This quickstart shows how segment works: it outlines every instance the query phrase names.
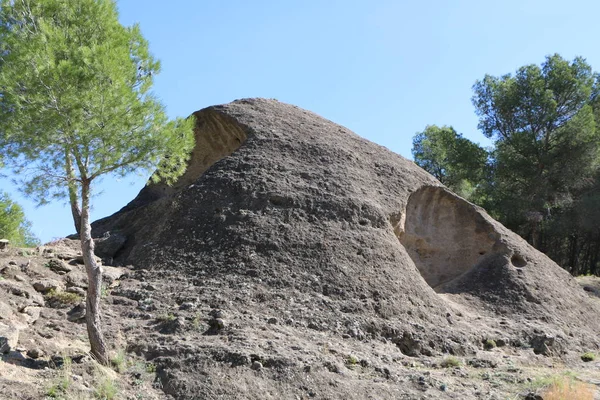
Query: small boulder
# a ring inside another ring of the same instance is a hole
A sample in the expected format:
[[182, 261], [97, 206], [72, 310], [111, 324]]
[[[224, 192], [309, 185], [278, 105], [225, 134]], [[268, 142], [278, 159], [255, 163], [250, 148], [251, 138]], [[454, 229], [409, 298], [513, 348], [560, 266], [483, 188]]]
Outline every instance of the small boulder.
[[8, 320], [12, 317], [13, 313], [13, 309], [7, 304], [0, 300], [0, 320]]
[[67, 320], [71, 322], [76, 322], [85, 318], [86, 314], [86, 309], [84, 304], [80, 303], [69, 311], [67, 313]]
[[68, 288], [75, 287], [86, 289], [88, 285], [87, 274], [83, 271], [79, 269], [74, 269], [71, 273], [67, 274], [65, 278], [66, 284]]
[[263, 367], [262, 363], [258, 361], [254, 361], [251, 366], [251, 369], [257, 371], [259, 371], [263, 369]]
[[64, 261], [59, 259], [50, 259], [46, 264], [47, 267], [54, 272], [57, 273], [61, 272], [68, 273], [72, 271], [73, 267], [68, 264]]
[[125, 269], [117, 267], [108, 266], [104, 266], [102, 269], [103, 271], [102, 278], [104, 282], [110, 284], [119, 279], [127, 272]]
[[535, 354], [540, 354], [546, 356], [550, 356], [560, 354], [561, 347], [555, 336], [552, 336], [547, 334], [535, 335], [531, 340], [530, 344]]
[[14, 350], [17, 345], [19, 338], [19, 330], [13, 324], [9, 323], [7, 324], [0, 322], [0, 354], [4, 354]]
[[20, 310], [20, 312], [25, 316], [27, 323], [31, 324], [35, 323], [39, 318], [41, 313], [41, 307], [29, 306], [27, 306]]
[[27, 356], [33, 359], [37, 359], [44, 356], [44, 352], [40, 349], [39, 348], [35, 348], [27, 351]]
[[61, 286], [61, 284], [57, 281], [50, 279], [45, 279], [34, 282], [33, 285], [34, 289], [38, 292], [43, 293], [47, 293], [53, 290], [58, 290]]

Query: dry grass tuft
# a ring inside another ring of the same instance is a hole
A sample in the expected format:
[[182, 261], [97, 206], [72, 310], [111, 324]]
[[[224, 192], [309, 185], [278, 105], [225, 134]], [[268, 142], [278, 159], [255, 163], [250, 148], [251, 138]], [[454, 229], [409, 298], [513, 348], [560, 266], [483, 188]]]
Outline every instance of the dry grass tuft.
[[543, 391], [543, 400], [594, 400], [594, 391], [591, 386], [582, 382], [574, 380], [568, 377], [561, 377], [555, 379], [549, 387]]

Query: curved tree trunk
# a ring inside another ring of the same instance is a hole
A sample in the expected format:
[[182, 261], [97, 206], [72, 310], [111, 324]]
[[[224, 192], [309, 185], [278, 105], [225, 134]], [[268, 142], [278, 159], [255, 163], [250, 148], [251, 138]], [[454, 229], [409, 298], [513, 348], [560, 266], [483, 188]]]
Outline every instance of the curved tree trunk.
[[82, 254], [88, 277], [88, 285], [86, 303], [86, 318], [87, 328], [91, 349], [91, 353], [98, 362], [104, 365], [108, 364], [108, 355], [105, 340], [101, 329], [102, 325], [101, 320], [100, 306], [102, 275], [102, 266], [96, 263], [94, 255], [94, 243], [91, 233], [90, 214], [90, 182], [84, 179], [82, 183], [81, 231], [80, 235]]

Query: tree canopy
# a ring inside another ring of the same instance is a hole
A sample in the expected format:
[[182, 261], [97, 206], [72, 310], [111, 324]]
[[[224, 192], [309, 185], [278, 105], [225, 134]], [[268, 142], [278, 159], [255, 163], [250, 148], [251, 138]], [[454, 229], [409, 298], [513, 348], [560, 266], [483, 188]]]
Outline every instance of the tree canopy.
[[57, 198], [67, 198], [71, 205], [75, 225], [80, 235], [89, 284], [86, 302], [88, 330], [93, 355], [103, 363], [107, 363], [107, 351], [102, 334], [99, 307], [101, 276], [102, 270], [93, 257], [94, 245], [89, 217], [93, 184], [100, 178], [107, 175], [122, 176], [138, 170], [153, 171], [158, 168], [152, 179], [171, 182], [184, 172], [189, 155], [193, 147], [192, 119], [169, 120], [162, 105], [150, 91], [155, 75], [160, 71], [160, 64], [149, 52], [148, 43], [142, 36], [139, 26], [125, 27], [119, 24], [116, 3], [112, 0], [0, 0], [0, 155], [19, 178], [24, 192], [42, 204]]
[[38, 239], [31, 233], [31, 224], [25, 217], [22, 207], [10, 199], [9, 194], [0, 192], [0, 239], [7, 239], [15, 246], [21, 246], [32, 247], [38, 244]]
[[[479, 128], [485, 136], [493, 140], [494, 146], [489, 152], [483, 174], [480, 166], [485, 157], [472, 144], [460, 143], [466, 141], [451, 128], [428, 127], [414, 137], [413, 150], [415, 162], [437, 177], [440, 181], [470, 200], [486, 208], [488, 212], [573, 273], [600, 273], [600, 147], [600, 80], [589, 64], [581, 56], [569, 61], [556, 54], [547, 57], [541, 65], [525, 65], [514, 73], [496, 77], [487, 75], [473, 86], [474, 94], [472, 100], [479, 119]], [[477, 182], [475, 190], [468, 196], [457, 182], [464, 180], [471, 182]]]
[[530, 65], [519, 68], [514, 76], [509, 74], [501, 77], [486, 76], [474, 85], [473, 103], [480, 118], [479, 127], [486, 136], [496, 141], [495, 170], [497, 183], [508, 186], [503, 191], [527, 202], [531, 211], [546, 213], [551, 209], [570, 199], [574, 191], [588, 183], [597, 166], [599, 137], [591, 102], [598, 92], [597, 77], [582, 57], [569, 62], [558, 55], [548, 56], [542, 66]]
[[483, 148], [460, 135], [451, 127], [446, 126], [440, 127], [432, 125], [426, 127], [424, 131], [416, 134], [413, 139], [413, 147], [412, 151], [415, 163], [430, 173], [443, 183], [465, 198], [471, 198], [476, 188], [484, 178], [488, 155], [487, 151]]

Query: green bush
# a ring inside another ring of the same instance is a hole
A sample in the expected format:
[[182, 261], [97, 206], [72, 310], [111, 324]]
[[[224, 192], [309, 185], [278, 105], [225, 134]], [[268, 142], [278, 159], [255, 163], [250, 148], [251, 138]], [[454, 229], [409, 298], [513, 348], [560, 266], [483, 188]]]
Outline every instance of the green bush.
[[497, 347], [497, 345], [495, 341], [491, 339], [488, 339], [484, 341], [484, 349], [487, 350], [491, 350]]
[[82, 301], [82, 297], [74, 293], [59, 291], [51, 290], [46, 296], [50, 302], [56, 302], [62, 304], [77, 304]]
[[440, 365], [444, 368], [453, 368], [458, 367], [462, 364], [460, 360], [458, 358], [451, 356], [447, 356], [449, 357], [445, 357], [442, 361]]
[[582, 355], [581, 354], [581, 359], [585, 362], [590, 362], [595, 360], [597, 355], [591, 352], [587, 352]]

